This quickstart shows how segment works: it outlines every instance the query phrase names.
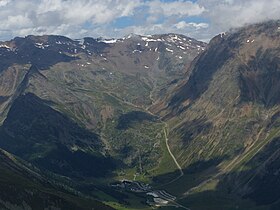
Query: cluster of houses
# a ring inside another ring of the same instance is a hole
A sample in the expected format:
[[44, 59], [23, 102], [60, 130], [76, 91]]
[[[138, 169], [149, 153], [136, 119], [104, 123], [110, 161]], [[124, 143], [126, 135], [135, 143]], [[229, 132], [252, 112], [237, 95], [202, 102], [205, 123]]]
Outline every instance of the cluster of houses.
[[172, 202], [176, 200], [176, 197], [170, 194], [163, 190], [153, 190], [152, 188], [149, 184], [145, 184], [137, 181], [123, 180], [122, 181], [114, 184], [111, 184], [111, 187], [117, 188], [123, 190], [136, 193], [145, 193], [147, 197], [147, 203], [152, 206], [166, 206], [170, 204], [170, 202]]

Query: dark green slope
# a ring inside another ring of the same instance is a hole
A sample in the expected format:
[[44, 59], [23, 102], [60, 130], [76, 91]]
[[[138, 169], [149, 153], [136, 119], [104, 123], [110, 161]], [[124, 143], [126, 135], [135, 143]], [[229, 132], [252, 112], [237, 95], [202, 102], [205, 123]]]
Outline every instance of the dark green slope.
[[[35, 164], [39, 167], [46, 169], [59, 174], [75, 177], [84, 176], [103, 177], [114, 169], [114, 162], [111, 158], [103, 156], [100, 152], [102, 144], [97, 135], [81, 127], [70, 119], [62, 114], [56, 111], [47, 105], [48, 102], [44, 101], [32, 94], [28, 93], [17, 98], [14, 102], [5, 121], [0, 129], [0, 147], [22, 158]], [[83, 148], [83, 150], [79, 150], [75, 148]]]
[[64, 209], [79, 210], [77, 209], [89, 210], [93, 209], [108, 210], [113, 208], [104, 205], [100, 202], [88, 199], [82, 198], [76, 195], [70, 193], [55, 185], [52, 181], [50, 182], [43, 176], [41, 175], [39, 170], [20, 160], [4, 150], [0, 150], [0, 171], [1, 169], [0, 178], [0, 209], [9, 210], [24, 209], [22, 210], [33, 209], [39, 210], [48, 209]]

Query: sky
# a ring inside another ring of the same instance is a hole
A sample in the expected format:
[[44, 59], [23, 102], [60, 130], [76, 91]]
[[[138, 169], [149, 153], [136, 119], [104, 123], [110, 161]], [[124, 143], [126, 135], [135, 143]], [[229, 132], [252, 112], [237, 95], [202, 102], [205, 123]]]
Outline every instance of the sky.
[[249, 24], [274, 19], [280, 19], [280, 0], [0, 0], [0, 40], [9, 40], [16, 36], [36, 35], [51, 34], [67, 36], [74, 39], [89, 36], [93, 37], [118, 38], [133, 33], [142, 35], [168, 33], [180, 33], [200, 40], [207, 41], [217, 34], [227, 31], [232, 28], [240, 27]]

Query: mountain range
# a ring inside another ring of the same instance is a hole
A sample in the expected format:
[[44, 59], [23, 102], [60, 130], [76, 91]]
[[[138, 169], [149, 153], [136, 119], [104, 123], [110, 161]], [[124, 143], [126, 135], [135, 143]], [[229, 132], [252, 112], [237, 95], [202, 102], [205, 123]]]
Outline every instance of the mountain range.
[[[268, 21], [221, 33], [212, 39], [208, 44], [179, 34], [167, 34], [143, 36], [132, 34], [120, 39], [86, 38], [75, 40], [62, 36], [52, 35], [17, 37], [9, 41], [0, 42], [0, 165], [2, 173], [0, 175], [0, 209], [151, 209], [159, 205], [161, 209], [222, 210], [240, 209], [245, 210], [275, 210], [280, 208], [280, 152], [279, 147], [280, 123], [280, 21]], [[170, 199], [162, 201], [159, 197], [155, 197], [156, 205], [147, 202], [147, 196], [131, 187], [127, 190], [112, 187], [113, 183], [125, 180], [134, 181], [141, 190], [146, 183], [154, 189], [152, 195], [159, 191]]]

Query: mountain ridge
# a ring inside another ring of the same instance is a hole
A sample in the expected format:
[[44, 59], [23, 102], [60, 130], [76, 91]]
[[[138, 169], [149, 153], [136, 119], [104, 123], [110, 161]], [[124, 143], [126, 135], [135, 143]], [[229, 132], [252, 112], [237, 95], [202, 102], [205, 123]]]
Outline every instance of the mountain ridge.
[[[274, 194], [278, 194], [278, 188], [270, 188], [268, 183], [273, 182], [277, 183], [278, 178], [276, 157], [279, 152], [272, 150], [271, 144], [276, 144], [279, 135], [278, 116], [279, 107], [278, 103], [279, 83], [278, 75], [279, 71], [280, 43], [279, 21], [271, 21], [263, 23], [251, 25], [229, 33], [219, 35], [211, 40], [206, 51], [196, 58], [189, 69], [190, 74], [176, 91], [171, 93], [166, 101], [161, 102], [152, 109], [165, 117], [170, 126], [170, 133], [172, 149], [175, 153], [179, 163], [187, 169], [197, 164], [197, 178], [192, 178], [198, 182], [194, 185], [186, 185], [190, 188], [185, 193], [185, 202], [192, 196], [208, 194], [210, 196], [223, 192], [228, 195], [239, 195], [244, 198], [249, 198], [261, 205], [268, 205], [263, 209], [270, 209], [269, 205], [279, 202]], [[205, 176], [204, 180], [200, 178], [201, 174]], [[264, 151], [266, 158], [262, 155]], [[257, 186], [261, 184], [262, 188]]]

